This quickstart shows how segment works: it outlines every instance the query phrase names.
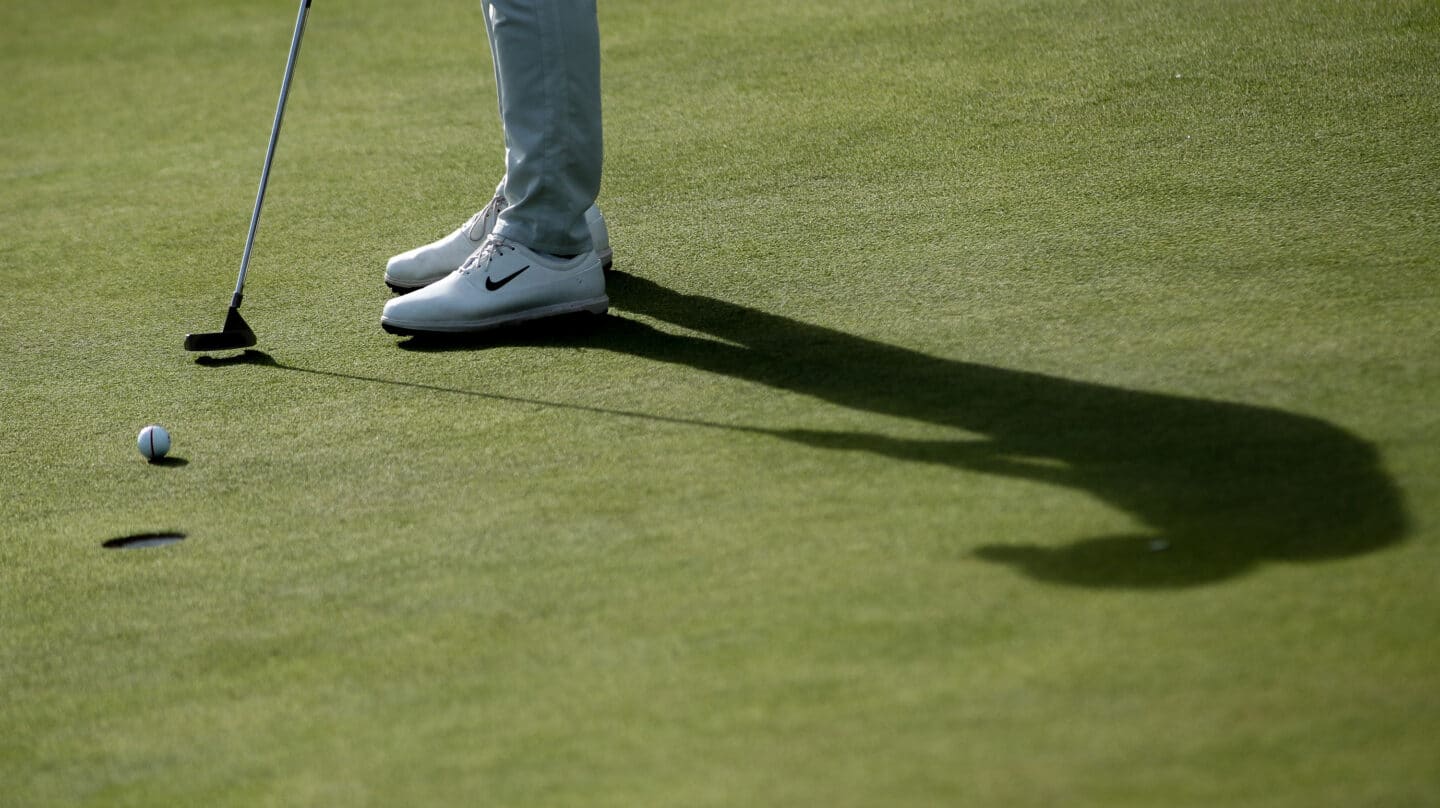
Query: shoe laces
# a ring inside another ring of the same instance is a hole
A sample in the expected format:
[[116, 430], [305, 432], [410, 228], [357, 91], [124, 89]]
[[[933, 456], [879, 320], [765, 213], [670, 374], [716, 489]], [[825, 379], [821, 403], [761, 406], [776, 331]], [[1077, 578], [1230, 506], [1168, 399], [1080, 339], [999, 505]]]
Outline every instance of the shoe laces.
[[[467, 222], [464, 229], [473, 241], [476, 236], [476, 229], [484, 226], [487, 220], [497, 219], [500, 212], [509, 204], [503, 195], [497, 194], [486, 206], [472, 216]], [[491, 226], [493, 229], [493, 220]]]
[[504, 255], [506, 251], [513, 251], [516, 247], [499, 236], [492, 234], [481, 247], [477, 250], [460, 266], [458, 271], [463, 274], [468, 274], [477, 270], [483, 270], [494, 259]]

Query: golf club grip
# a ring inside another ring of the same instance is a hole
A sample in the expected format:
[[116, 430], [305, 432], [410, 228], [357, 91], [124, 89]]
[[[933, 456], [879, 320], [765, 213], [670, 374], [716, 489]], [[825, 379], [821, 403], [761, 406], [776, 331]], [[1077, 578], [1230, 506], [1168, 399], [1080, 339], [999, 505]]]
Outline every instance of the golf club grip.
[[248, 231], [235, 291], [232, 300], [232, 306], [237, 307], [242, 295], [261, 211], [281, 127], [286, 103], [303, 35], [307, 13], [312, 0], [302, 0], [297, 17], [285, 68], [284, 76], [267, 146], [264, 163]]

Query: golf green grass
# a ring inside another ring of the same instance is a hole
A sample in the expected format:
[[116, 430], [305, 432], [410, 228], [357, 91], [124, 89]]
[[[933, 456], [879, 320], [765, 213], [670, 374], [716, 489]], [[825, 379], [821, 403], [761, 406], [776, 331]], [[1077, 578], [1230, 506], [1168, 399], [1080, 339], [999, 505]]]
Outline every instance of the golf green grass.
[[[487, 201], [504, 160], [478, 3], [315, 2], [310, 16], [247, 285], [244, 313], [261, 338], [256, 351], [205, 363], [180, 349], [185, 333], [219, 329], [234, 281], [295, 13], [293, 2], [5, 2], [0, 27], [0, 805], [279, 805], [1363, 806], [1440, 806], [1440, 9], [1433, 1], [606, 0], [601, 6], [607, 150], [602, 198], [616, 253], [610, 316], [440, 343], [398, 339], [379, 330], [385, 258], [448, 232]], [[171, 429], [171, 463], [145, 464], [133, 438], [149, 422]], [[168, 548], [107, 550], [105, 540], [160, 530], [187, 536]]]

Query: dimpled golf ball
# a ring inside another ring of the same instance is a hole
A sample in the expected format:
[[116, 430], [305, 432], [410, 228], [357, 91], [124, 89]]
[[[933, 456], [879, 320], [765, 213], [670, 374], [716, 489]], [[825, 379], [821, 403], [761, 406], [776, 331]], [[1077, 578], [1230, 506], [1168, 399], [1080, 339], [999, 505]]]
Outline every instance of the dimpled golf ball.
[[139, 451], [146, 459], [153, 462], [162, 458], [168, 453], [171, 444], [170, 435], [164, 427], [157, 425], [148, 425], [142, 429], [138, 435], [137, 444]]

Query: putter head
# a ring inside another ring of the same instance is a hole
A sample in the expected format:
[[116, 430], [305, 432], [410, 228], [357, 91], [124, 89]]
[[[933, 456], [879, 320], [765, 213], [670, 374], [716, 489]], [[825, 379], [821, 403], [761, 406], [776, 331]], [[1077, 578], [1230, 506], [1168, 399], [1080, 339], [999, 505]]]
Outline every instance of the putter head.
[[230, 306], [221, 332], [187, 334], [184, 343], [185, 351], [205, 352], [237, 350], [257, 345], [256, 335], [240, 314], [237, 307]]

